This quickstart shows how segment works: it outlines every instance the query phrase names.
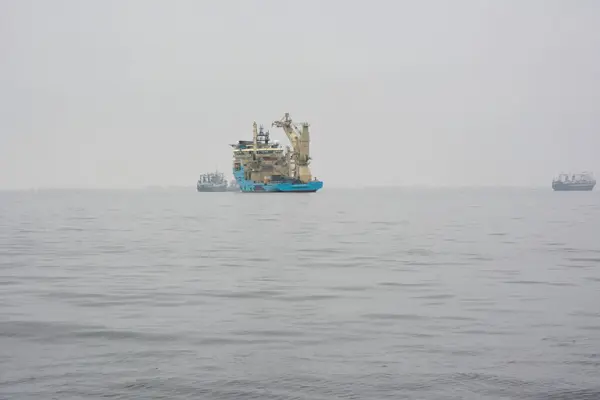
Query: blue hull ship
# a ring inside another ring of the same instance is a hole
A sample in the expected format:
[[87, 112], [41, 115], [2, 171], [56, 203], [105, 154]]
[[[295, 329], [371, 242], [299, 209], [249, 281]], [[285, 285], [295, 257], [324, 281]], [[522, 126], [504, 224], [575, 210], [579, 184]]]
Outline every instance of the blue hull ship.
[[248, 193], [314, 193], [323, 188], [323, 182], [312, 176], [309, 165], [309, 145], [310, 139], [307, 123], [301, 123], [301, 128], [294, 124], [288, 114], [286, 113], [283, 119], [273, 122], [273, 126], [282, 127], [292, 146], [284, 149], [277, 141], [271, 141], [269, 132], [264, 130], [262, 125], [258, 131], [256, 121], [253, 125], [253, 141], [240, 140], [237, 144], [232, 144], [233, 150], [233, 174], [241, 192]]
[[289, 193], [312, 193], [316, 192], [323, 187], [323, 182], [316, 180], [304, 183], [290, 179], [282, 179], [278, 181], [272, 181], [267, 183], [254, 181], [245, 179], [245, 174], [243, 166], [240, 165], [236, 171], [234, 167], [234, 176], [240, 188], [241, 192], [264, 193], [270, 192]]

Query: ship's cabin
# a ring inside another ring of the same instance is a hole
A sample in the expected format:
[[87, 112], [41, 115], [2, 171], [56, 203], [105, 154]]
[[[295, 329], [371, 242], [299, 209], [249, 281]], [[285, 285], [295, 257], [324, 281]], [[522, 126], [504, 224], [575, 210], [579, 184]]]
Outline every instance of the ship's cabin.
[[265, 131], [262, 124], [261, 124], [258, 132], [257, 135], [257, 143], [263, 145], [268, 146], [270, 139], [270, 135], [269, 131]]

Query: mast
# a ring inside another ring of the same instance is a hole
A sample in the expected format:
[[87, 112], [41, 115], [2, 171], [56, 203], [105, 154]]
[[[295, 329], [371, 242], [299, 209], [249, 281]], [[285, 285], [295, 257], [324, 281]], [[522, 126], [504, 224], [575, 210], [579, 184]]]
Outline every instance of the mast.
[[258, 147], [257, 144], [257, 138], [258, 134], [257, 129], [257, 124], [254, 120], [253, 125], [253, 143], [254, 151], [256, 151]]

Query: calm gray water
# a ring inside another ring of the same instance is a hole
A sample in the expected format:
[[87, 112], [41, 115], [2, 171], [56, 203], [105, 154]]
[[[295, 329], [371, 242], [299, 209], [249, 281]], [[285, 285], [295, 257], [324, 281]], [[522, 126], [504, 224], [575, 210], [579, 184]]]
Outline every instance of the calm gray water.
[[555, 193], [548, 189], [329, 190], [307, 195], [219, 193], [201, 194], [191, 191], [80, 191], [0, 193], [0, 398], [5, 399], [401, 399], [600, 399], [600, 193]]

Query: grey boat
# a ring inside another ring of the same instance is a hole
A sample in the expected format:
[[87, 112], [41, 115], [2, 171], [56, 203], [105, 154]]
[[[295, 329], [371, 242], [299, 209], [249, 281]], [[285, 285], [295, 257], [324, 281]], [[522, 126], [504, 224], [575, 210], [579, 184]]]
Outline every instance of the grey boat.
[[554, 191], [592, 191], [596, 184], [596, 181], [592, 173], [586, 172], [580, 173], [562, 173], [558, 175], [558, 177], [554, 178], [552, 182], [552, 187]]
[[201, 174], [197, 182], [197, 192], [226, 192], [228, 185], [227, 181], [224, 177], [224, 174], [217, 171], [217, 172]]

